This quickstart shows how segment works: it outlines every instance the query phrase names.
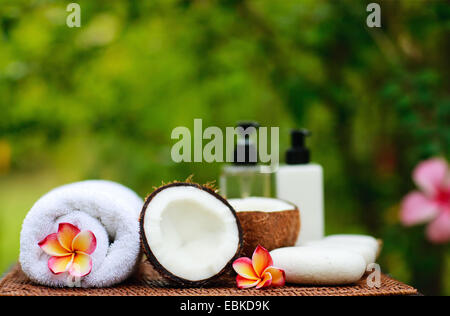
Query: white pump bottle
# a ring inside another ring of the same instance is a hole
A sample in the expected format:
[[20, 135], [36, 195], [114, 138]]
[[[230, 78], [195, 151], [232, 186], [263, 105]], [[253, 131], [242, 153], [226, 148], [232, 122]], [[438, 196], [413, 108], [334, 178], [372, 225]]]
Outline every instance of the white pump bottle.
[[301, 227], [297, 245], [310, 241], [322, 239], [324, 236], [324, 214], [323, 179], [323, 170], [321, 166], [310, 162], [310, 152], [305, 146], [305, 137], [310, 135], [310, 131], [304, 130], [293, 130], [291, 133], [292, 147], [286, 153], [286, 165], [280, 166], [276, 174], [276, 185], [277, 197], [291, 202], [297, 205], [300, 211], [301, 221]]

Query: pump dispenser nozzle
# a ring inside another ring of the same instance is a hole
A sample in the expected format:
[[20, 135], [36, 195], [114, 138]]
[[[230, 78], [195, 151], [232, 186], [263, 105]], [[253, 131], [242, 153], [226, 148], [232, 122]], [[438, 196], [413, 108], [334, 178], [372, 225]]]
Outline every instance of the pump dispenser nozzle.
[[310, 131], [306, 129], [297, 129], [291, 131], [291, 148], [287, 150], [286, 155], [286, 164], [306, 164], [310, 162], [310, 153], [309, 149], [305, 145], [305, 138], [311, 135]]
[[[234, 158], [233, 163], [236, 165], [256, 165], [258, 161], [257, 150], [255, 145], [250, 138], [253, 131], [256, 132], [256, 130], [260, 125], [256, 122], [240, 122], [236, 125], [241, 129], [238, 130], [240, 138], [237, 143], [234, 153]], [[247, 130], [252, 127], [254, 129]]]

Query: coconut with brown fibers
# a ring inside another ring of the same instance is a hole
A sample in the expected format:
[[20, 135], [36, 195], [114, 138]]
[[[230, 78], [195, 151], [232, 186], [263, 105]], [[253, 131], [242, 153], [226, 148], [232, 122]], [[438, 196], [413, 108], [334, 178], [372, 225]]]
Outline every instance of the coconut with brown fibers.
[[270, 251], [278, 248], [285, 247], [294, 246], [298, 237], [301, 225], [300, 218], [300, 213], [298, 209], [295, 205], [283, 200], [261, 197], [250, 197], [241, 199], [229, 199], [228, 201], [236, 211], [241, 224], [244, 236], [243, 255], [251, 257], [257, 246], [261, 245]]
[[141, 236], [144, 251], [153, 267], [163, 275], [183, 286], [200, 286], [214, 280], [227, 271], [231, 271], [231, 265], [239, 256], [242, 245], [242, 231], [235, 210], [226, 200], [216, 193], [214, 189], [189, 182], [176, 182], [159, 187], [149, 196], [148, 196], [143, 207], [140, 218]]

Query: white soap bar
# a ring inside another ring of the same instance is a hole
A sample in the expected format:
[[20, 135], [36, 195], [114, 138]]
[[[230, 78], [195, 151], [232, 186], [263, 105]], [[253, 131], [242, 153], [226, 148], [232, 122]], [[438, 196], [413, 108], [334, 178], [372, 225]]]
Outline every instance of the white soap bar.
[[357, 253], [362, 256], [365, 260], [367, 265], [375, 262], [376, 258], [377, 250], [370, 245], [354, 243], [346, 241], [328, 241], [324, 239], [319, 241], [312, 241], [305, 243], [305, 246], [321, 248], [330, 249], [344, 250]]
[[323, 240], [329, 242], [341, 243], [341, 244], [345, 243], [346, 244], [365, 245], [371, 247], [375, 250], [376, 257], [378, 256], [381, 250], [381, 244], [378, 240], [371, 236], [366, 235], [348, 234], [340, 234], [336, 235], [331, 235], [324, 238]]
[[362, 256], [354, 252], [343, 250], [309, 247], [290, 247], [277, 249], [271, 252], [275, 267], [283, 269], [286, 274], [286, 281], [289, 283], [319, 285], [332, 285], [349, 284], [357, 282], [364, 275], [366, 268], [366, 262]]

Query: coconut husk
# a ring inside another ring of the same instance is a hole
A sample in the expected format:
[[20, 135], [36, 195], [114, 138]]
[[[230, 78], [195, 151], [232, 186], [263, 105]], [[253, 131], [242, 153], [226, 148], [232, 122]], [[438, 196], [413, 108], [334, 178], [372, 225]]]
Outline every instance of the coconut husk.
[[294, 246], [297, 240], [299, 233], [301, 224], [300, 219], [300, 212], [294, 205], [292, 210], [279, 211], [275, 212], [249, 211], [237, 212], [243, 231], [243, 248], [242, 255], [250, 258], [259, 244], [269, 251], [279, 248]]

